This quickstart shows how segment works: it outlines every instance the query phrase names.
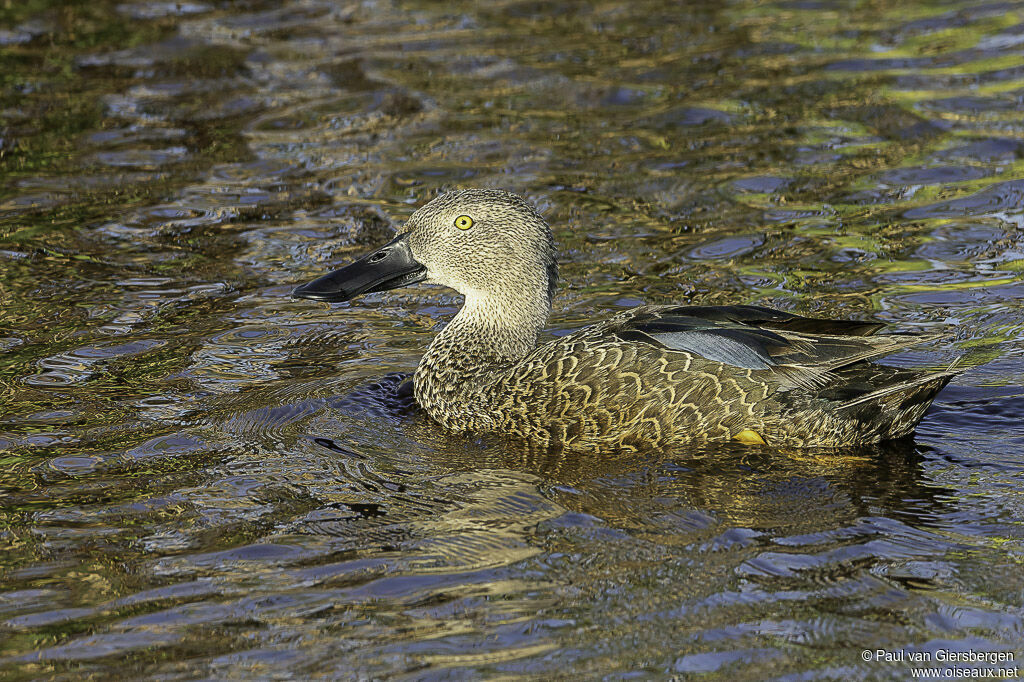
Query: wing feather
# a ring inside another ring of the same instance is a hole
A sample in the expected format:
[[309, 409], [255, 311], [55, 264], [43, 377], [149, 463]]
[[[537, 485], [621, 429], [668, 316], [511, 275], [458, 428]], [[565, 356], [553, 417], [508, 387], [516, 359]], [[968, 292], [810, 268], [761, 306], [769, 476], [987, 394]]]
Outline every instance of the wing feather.
[[808, 388], [822, 386], [833, 377], [832, 372], [848, 365], [882, 356], [943, 335], [872, 335], [884, 326], [880, 323], [809, 318], [757, 306], [667, 306], [638, 308], [615, 318], [605, 331], [624, 341], [647, 343], [671, 352], [682, 352], [739, 368], [770, 373], [783, 384]]

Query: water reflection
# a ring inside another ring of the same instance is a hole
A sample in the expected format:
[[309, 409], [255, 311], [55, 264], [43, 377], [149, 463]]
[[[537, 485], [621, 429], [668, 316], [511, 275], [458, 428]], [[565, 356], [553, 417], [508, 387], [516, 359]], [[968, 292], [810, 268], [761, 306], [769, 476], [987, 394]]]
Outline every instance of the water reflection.
[[[1017, 648], [1024, 637], [1019, 498], [1024, 442], [1019, 430], [1021, 383], [1022, 6], [1015, 2], [844, 6], [833, 3], [458, 3], [214, 3], [99, 0], [87, 4], [11, 3], [0, 9], [0, 45], [8, 75], [0, 111], [0, 452], [0, 669], [12, 676], [189, 677], [552, 677], [572, 668], [584, 676], [906, 677], [860, 660], [861, 649]], [[903, 331], [950, 329], [955, 335], [892, 358], [894, 365], [944, 367], [957, 358], [971, 369], [942, 395], [914, 441], [861, 452], [777, 452], [737, 446], [625, 457], [536, 452], [498, 440], [453, 439], [418, 414], [401, 388], [426, 344], [460, 304], [450, 292], [424, 288], [372, 296], [355, 306], [318, 307], [288, 299], [292, 284], [385, 240], [413, 210], [445, 186], [508, 188], [526, 195], [554, 226], [564, 280], [549, 330], [555, 335], [639, 303], [764, 303], [806, 314], [880, 319]]]

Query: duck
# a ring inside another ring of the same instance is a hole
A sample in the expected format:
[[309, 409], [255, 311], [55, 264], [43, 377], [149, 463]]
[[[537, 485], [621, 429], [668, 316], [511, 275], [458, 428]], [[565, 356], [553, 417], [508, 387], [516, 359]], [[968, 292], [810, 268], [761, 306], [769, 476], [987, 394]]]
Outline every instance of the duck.
[[876, 364], [873, 360], [944, 334], [877, 334], [885, 325], [878, 322], [813, 318], [758, 305], [642, 305], [538, 345], [538, 338], [551, 311], [558, 280], [555, 242], [549, 225], [524, 197], [498, 189], [464, 189], [442, 193], [417, 209], [391, 241], [347, 265], [293, 289], [293, 297], [334, 303], [418, 283], [439, 284], [454, 290], [465, 298], [461, 309], [428, 345], [412, 376], [414, 402], [433, 420], [453, 433], [505, 435], [544, 448], [629, 451], [672, 448], [722, 441], [773, 447], [828, 448], [868, 445], [911, 435], [935, 397], [960, 371], [921, 371]]

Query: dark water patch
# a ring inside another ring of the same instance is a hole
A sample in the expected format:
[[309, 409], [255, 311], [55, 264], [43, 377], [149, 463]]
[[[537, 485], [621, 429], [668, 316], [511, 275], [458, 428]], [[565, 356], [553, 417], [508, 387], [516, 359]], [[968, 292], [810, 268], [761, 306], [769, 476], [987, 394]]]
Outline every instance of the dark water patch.
[[973, 97], [961, 96], [921, 102], [916, 106], [925, 111], [933, 111], [975, 115], [989, 113], [996, 114], [1007, 111], [1017, 111], [1020, 103], [1013, 99], [1005, 98]]
[[330, 400], [327, 404], [331, 409], [351, 414], [358, 414], [372, 417], [398, 419], [411, 414], [417, 409], [412, 393], [412, 378], [410, 374], [394, 373], [383, 377], [378, 381], [363, 387], [358, 388], [348, 395]]
[[899, 106], [887, 105], [871, 105], [841, 108], [831, 112], [835, 117], [847, 120], [858, 121], [887, 139], [909, 142], [925, 140], [934, 137], [942, 132], [942, 126], [933, 121], [925, 119]]
[[89, 142], [101, 147], [106, 148], [142, 143], [162, 142], [181, 139], [187, 135], [186, 130], [179, 128], [169, 128], [133, 125], [123, 128], [103, 131], [94, 133], [87, 138]]
[[747, 178], [733, 181], [732, 186], [741, 191], [757, 193], [776, 193], [790, 186], [794, 181], [790, 178], [785, 178], [766, 176]]
[[112, 633], [83, 637], [63, 645], [39, 649], [31, 654], [20, 656], [18, 660], [29, 662], [67, 661], [79, 661], [126, 655], [133, 652], [159, 646], [167, 646], [175, 643], [183, 638], [183, 634], [139, 631], [130, 633]]
[[183, 162], [187, 160], [188, 150], [183, 147], [170, 147], [162, 149], [140, 150], [129, 150], [117, 152], [103, 152], [96, 155], [96, 161], [103, 165], [117, 167], [137, 168], [151, 170], [170, 164]]
[[163, 42], [118, 50], [84, 55], [75, 59], [75, 66], [82, 70], [107, 69], [118, 75], [128, 75], [139, 69], [151, 69], [148, 78], [158, 79], [185, 74], [192, 78], [201, 78], [208, 75], [215, 78], [233, 74], [241, 68], [244, 52], [221, 45], [212, 45], [204, 40], [183, 36], [176, 36]]
[[717, 123], [726, 124], [733, 122], [734, 117], [729, 113], [715, 109], [696, 107], [686, 107], [677, 109], [673, 109], [654, 117], [639, 122], [646, 126], [651, 126], [656, 129], [663, 128], [686, 127]]
[[861, 72], [882, 71], [902, 69], [927, 68], [932, 65], [933, 60], [927, 57], [920, 57], [916, 58], [861, 58], [838, 60], [829, 64], [825, 67], [825, 71], [842, 71]]
[[[986, 390], [979, 387], [966, 387], [954, 387], [944, 399], [944, 404], [949, 405], [949, 412], [943, 415], [942, 421], [961, 428], [971, 423], [991, 429], [998, 429], [1012, 432], [1015, 419], [1015, 401], [1021, 397], [1020, 386], [1008, 386]], [[991, 466], [998, 466], [994, 461]]]
[[970, 181], [988, 176], [992, 172], [986, 169], [972, 166], [924, 166], [895, 169], [881, 173], [874, 179], [880, 184], [892, 186], [946, 184]]
[[112, 360], [130, 357], [146, 353], [165, 345], [163, 340], [150, 339], [131, 342], [124, 344], [114, 344], [97, 347], [84, 347], [38, 360], [37, 365], [42, 372], [22, 378], [25, 383], [33, 386], [50, 387], [81, 383], [95, 376], [105, 364]]
[[935, 230], [932, 234], [933, 240], [922, 245], [917, 252], [921, 257], [934, 261], [949, 263], [997, 258], [998, 250], [1013, 238], [1006, 230], [983, 224], [953, 224]]
[[1015, 138], [993, 137], [971, 142], [967, 144], [938, 152], [935, 156], [940, 159], [949, 159], [990, 163], [1011, 162], [1024, 156], [1024, 141]]
[[[16, 677], [488, 677], [723, 676], [839, 679], [908, 674], [859, 660], [863, 649], [1003, 648], [1020, 640], [1021, 351], [1020, 227], [1019, 4], [845, 6], [831, 2], [609, 6], [270, 3], [240, 4], [97, 1], [88, 5], [11, 4], [3, 13], [7, 94], [0, 97], [0, 160], [8, 181], [0, 192], [0, 348], [0, 487], [0, 616], [10, 636], [0, 643], [0, 670]], [[640, 303], [765, 303], [814, 316], [888, 320], [897, 330], [953, 333], [886, 361], [903, 367], [968, 367], [936, 401], [913, 441], [855, 452], [780, 452], [740, 445], [604, 457], [527, 450], [501, 439], [447, 434], [415, 408], [408, 379], [422, 351], [462, 301], [434, 288], [407, 289], [331, 306], [289, 299], [293, 285], [388, 240], [416, 208], [447, 186], [502, 187], [525, 194], [555, 228], [563, 279], [549, 331], [557, 335]]]
[[752, 252], [764, 243], [764, 238], [760, 235], [748, 235], [744, 236], [728, 237], [700, 245], [690, 251], [689, 257], [696, 259], [712, 259], [735, 258]]
[[214, 9], [211, 5], [200, 2], [136, 2], [118, 5], [118, 11], [134, 19], [151, 20], [174, 16], [186, 16], [206, 13]]
[[1010, 222], [1017, 222], [1021, 220], [1020, 207], [1024, 202], [1024, 180], [1014, 180], [995, 184], [963, 198], [926, 205], [905, 211], [903, 215], [906, 219], [914, 220], [926, 218], [952, 218], [964, 216], [988, 215]]

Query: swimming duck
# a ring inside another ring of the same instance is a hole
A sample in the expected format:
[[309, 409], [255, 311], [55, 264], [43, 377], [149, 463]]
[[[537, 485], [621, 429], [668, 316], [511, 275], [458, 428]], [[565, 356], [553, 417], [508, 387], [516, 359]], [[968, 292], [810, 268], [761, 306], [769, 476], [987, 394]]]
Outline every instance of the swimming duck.
[[518, 437], [543, 447], [633, 450], [670, 447], [694, 442], [731, 440], [776, 446], [854, 446], [910, 435], [935, 396], [958, 372], [925, 373], [876, 365], [868, 361], [937, 336], [874, 335], [884, 324], [810, 318], [759, 306], [640, 306], [538, 346], [536, 341], [550, 311], [558, 276], [552, 232], [542, 217], [522, 197], [500, 190], [472, 189], [442, 194], [417, 210], [394, 240], [354, 262], [293, 290], [296, 297], [332, 302], [422, 282], [446, 285], [464, 296], [464, 306], [428, 347], [412, 377], [415, 400], [433, 420], [456, 432], [494, 432]]

